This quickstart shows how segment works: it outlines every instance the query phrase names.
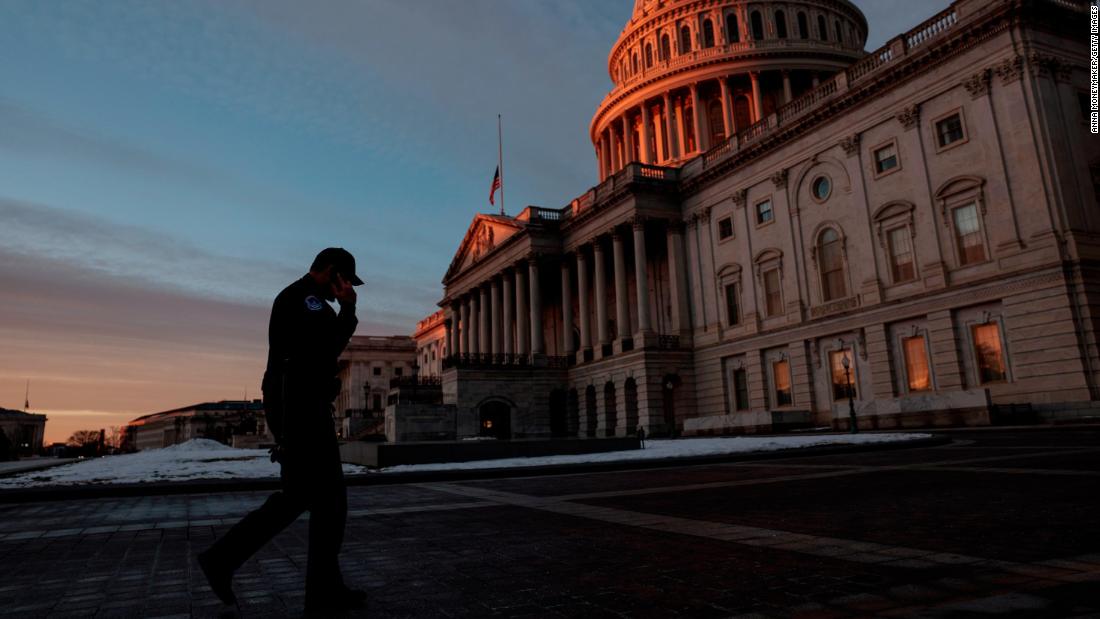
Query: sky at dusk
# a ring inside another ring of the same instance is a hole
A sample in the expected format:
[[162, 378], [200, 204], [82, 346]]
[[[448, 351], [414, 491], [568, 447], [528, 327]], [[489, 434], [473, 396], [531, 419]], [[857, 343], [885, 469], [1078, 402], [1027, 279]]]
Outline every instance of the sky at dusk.
[[[527, 204], [558, 208], [596, 183], [596, 163], [586, 129], [597, 104], [609, 89], [606, 54], [631, 13], [632, 0], [332, 0], [318, 4], [290, 0], [157, 2], [4, 0], [0, 5], [0, 364], [0, 407], [21, 409], [28, 379], [32, 412], [47, 413], [46, 442], [65, 440], [74, 430], [108, 427], [148, 413], [211, 400], [259, 397], [270, 301], [283, 287], [304, 273], [319, 248], [342, 245], [357, 257], [361, 278], [358, 334], [411, 334], [417, 320], [433, 312], [442, 294], [440, 281], [474, 213], [491, 211], [486, 198], [497, 158], [497, 113], [504, 115], [506, 210], [513, 215]], [[870, 22], [869, 50], [947, 6], [944, 0], [857, 0]]]

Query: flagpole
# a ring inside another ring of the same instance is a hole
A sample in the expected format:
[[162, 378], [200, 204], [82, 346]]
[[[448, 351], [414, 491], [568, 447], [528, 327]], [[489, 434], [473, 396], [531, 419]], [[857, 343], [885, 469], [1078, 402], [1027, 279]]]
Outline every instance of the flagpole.
[[502, 124], [501, 115], [498, 113], [498, 165], [500, 172], [500, 188], [501, 200], [500, 213], [503, 217], [505, 214], [504, 189], [504, 181], [503, 183], [504, 174], [502, 152]]

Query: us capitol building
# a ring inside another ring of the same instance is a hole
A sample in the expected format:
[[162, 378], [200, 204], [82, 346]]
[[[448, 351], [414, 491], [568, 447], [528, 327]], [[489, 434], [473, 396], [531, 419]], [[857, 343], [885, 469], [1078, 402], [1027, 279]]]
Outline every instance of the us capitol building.
[[990, 423], [1016, 416], [1068, 417], [1100, 414], [1100, 235], [1100, 140], [1088, 137], [1087, 3], [1071, 0], [961, 0], [870, 53], [863, 51], [869, 24], [848, 0], [637, 0], [629, 22], [611, 49], [607, 66], [613, 85], [588, 126], [601, 182], [561, 208], [528, 207], [515, 217], [477, 214], [444, 277], [442, 312], [418, 344], [431, 361], [441, 398], [462, 437], [623, 436], [642, 426], [653, 435], [757, 432], [799, 426], [849, 427], [849, 394], [861, 428]]

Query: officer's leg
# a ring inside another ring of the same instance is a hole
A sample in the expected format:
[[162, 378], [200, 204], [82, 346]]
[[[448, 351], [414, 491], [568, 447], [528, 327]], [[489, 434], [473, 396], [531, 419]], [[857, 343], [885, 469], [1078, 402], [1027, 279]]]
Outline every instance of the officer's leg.
[[307, 563], [306, 586], [307, 606], [311, 599], [345, 589], [338, 562], [338, 557], [342, 544], [347, 515], [347, 495], [337, 445], [334, 438], [318, 455], [315, 484], [310, 499], [309, 551]]

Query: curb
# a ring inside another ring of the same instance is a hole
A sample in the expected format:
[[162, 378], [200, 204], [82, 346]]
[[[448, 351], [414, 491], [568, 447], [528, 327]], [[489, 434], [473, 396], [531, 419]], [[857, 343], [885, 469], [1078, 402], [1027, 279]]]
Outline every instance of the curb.
[[[951, 437], [933, 437], [888, 443], [853, 445], [831, 445], [734, 454], [683, 457], [641, 461], [631, 460], [608, 462], [423, 472], [359, 474], [345, 477], [347, 487], [464, 481], [655, 469], [753, 461], [786, 459], [793, 457], [810, 457], [931, 447], [952, 443]], [[84, 486], [57, 486], [0, 490], [0, 504], [188, 494], [200, 494], [276, 490], [281, 487], [279, 479], [261, 479], [196, 480], [191, 481]]]

